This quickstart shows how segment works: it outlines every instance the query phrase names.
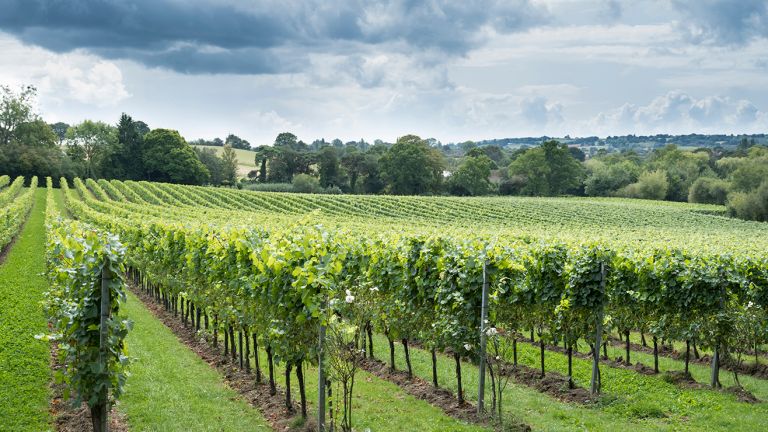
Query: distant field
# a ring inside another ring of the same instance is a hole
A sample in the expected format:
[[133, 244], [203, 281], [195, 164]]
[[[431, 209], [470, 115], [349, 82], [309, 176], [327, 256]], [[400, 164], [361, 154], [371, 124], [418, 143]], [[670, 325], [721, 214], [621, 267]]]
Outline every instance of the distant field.
[[[256, 153], [250, 150], [234, 149], [236, 153], [238, 162], [238, 173], [242, 176], [247, 176], [248, 172], [257, 168], [255, 157]], [[196, 145], [192, 147], [214, 149], [217, 153], [220, 157], [223, 151], [223, 147], [211, 146], [200, 146]]]

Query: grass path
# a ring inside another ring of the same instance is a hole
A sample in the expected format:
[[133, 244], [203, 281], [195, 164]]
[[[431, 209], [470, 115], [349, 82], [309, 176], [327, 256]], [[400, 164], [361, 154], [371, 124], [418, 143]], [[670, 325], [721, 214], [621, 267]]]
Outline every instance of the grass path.
[[175, 335], [149, 312], [135, 295], [129, 293], [125, 312], [134, 322], [134, 327], [127, 339], [129, 355], [137, 360], [131, 365], [131, 375], [128, 380], [125, 393], [119, 404], [120, 410], [126, 414], [127, 423], [132, 431], [267, 431], [271, 429], [258, 410], [252, 407], [235, 392], [224, 384], [223, 377], [178, 340]]
[[[752, 431], [761, 429], [768, 414], [768, 404], [748, 404], [736, 401], [733, 395], [707, 389], [684, 389], [664, 381], [661, 376], [645, 376], [634, 371], [602, 366], [604, 397], [601, 404], [590, 407], [564, 403], [524, 386], [511, 382], [505, 394], [505, 408], [508, 413], [524, 420], [536, 430], [578, 430], [601, 431], [630, 430], [634, 431], [653, 430], [707, 430]], [[439, 385], [456, 391], [453, 359], [445, 356], [438, 356]], [[412, 348], [411, 355], [415, 374], [431, 381], [431, 361], [429, 352]], [[465, 363], [463, 367], [463, 382], [467, 398], [476, 400], [478, 372], [476, 367]], [[591, 369], [590, 361], [574, 358], [574, 376], [578, 385], [588, 386]], [[538, 348], [522, 343], [518, 345], [520, 363], [534, 368], [538, 367]], [[545, 364], [547, 370], [564, 373], [566, 369], [566, 355], [547, 350]], [[378, 358], [388, 358], [387, 339], [377, 335], [375, 340]], [[405, 363], [401, 345], [397, 343], [396, 362], [399, 368], [405, 367]], [[680, 363], [670, 360], [662, 364], [672, 370], [679, 370]], [[705, 372], [695, 369], [694, 375]]]
[[[449, 416], [440, 409], [407, 393], [391, 382], [382, 379], [359, 369], [355, 381], [353, 407], [353, 427], [358, 431], [392, 432], [409, 431], [438, 432], [447, 431], [458, 432], [489, 431], [489, 427], [467, 423]], [[305, 382], [308, 411], [308, 416], [313, 417], [317, 416], [318, 376], [316, 367], [305, 365]], [[284, 364], [275, 363], [275, 381], [280, 386], [285, 387], [285, 373]], [[291, 374], [291, 392], [295, 401], [299, 402], [299, 392], [298, 383], [294, 369]], [[259, 348], [259, 356], [262, 372], [267, 380], [267, 356], [264, 350]], [[223, 349], [222, 341], [219, 349]]]
[[35, 202], [27, 222], [0, 268], [0, 429], [18, 431], [42, 431], [50, 429], [49, 402], [50, 395], [49, 384], [51, 378], [50, 363], [50, 348], [48, 343], [34, 339], [34, 335], [46, 332], [46, 319], [40, 304], [48, 285], [45, 276], [45, 232], [44, 221], [46, 190], [40, 187], [35, 194]]

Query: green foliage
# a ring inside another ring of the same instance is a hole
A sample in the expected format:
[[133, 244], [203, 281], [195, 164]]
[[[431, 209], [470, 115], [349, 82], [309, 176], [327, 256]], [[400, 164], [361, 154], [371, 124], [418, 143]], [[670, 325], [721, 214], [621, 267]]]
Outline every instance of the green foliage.
[[177, 131], [165, 129], [155, 129], [144, 136], [144, 143], [143, 162], [146, 170], [147, 178], [156, 181], [187, 184], [204, 184], [209, 180], [210, 174], [191, 148]]
[[441, 153], [428, 145], [426, 141], [415, 135], [401, 136], [380, 160], [382, 177], [387, 183], [387, 190], [391, 193], [397, 195], [418, 195], [438, 192], [442, 181], [442, 171], [444, 167], [444, 162]]
[[546, 141], [541, 146], [526, 151], [511, 163], [508, 170], [508, 175], [512, 178], [517, 178], [521, 184], [518, 194], [536, 196], [548, 196], [561, 195], [577, 189], [584, 174], [584, 170], [578, 160], [574, 158], [567, 146], [556, 141]]
[[640, 166], [634, 161], [627, 159], [613, 158], [590, 159], [586, 164], [587, 176], [584, 182], [584, 191], [586, 195], [593, 196], [609, 196], [614, 195], [616, 191], [632, 183], [636, 182], [640, 174]]
[[765, 180], [758, 188], [750, 192], [733, 192], [728, 195], [727, 206], [729, 213], [733, 216], [748, 220], [763, 221], [768, 221], [768, 180]]
[[475, 157], [470, 157], [466, 158], [457, 171], [452, 174], [448, 181], [448, 187], [452, 195], [472, 196], [489, 195], [494, 189], [489, 179], [493, 165], [493, 161], [484, 154]]
[[292, 189], [294, 192], [307, 193], [318, 193], [322, 191], [322, 188], [319, 181], [316, 177], [311, 176], [307, 174], [298, 174], [293, 178], [292, 185]]
[[0, 146], [8, 145], [12, 141], [17, 138], [17, 129], [24, 124], [36, 120], [36, 116], [32, 110], [32, 103], [37, 93], [36, 87], [30, 86], [23, 86], [17, 94], [9, 87], [1, 84], [0, 89]]
[[655, 150], [652, 154], [647, 167], [648, 171], [655, 171], [662, 170], [666, 173], [668, 184], [666, 195], [660, 198], [649, 198], [652, 199], [667, 199], [675, 201], [686, 201], [688, 198], [689, 188], [697, 178], [704, 175], [713, 176], [714, 173], [709, 166], [709, 157], [707, 153], [693, 152], [689, 152], [681, 150], [675, 145], [669, 145], [661, 149]]
[[630, 198], [660, 200], [664, 199], [667, 195], [669, 187], [669, 183], [666, 172], [662, 170], [657, 170], [652, 172], [645, 172], [640, 175], [637, 182], [628, 185], [617, 192], [618, 195]]
[[81, 123], [69, 128], [66, 135], [67, 147], [67, 153], [74, 162], [81, 165], [85, 177], [94, 178], [102, 177], [105, 170], [113, 167], [108, 161], [118, 151], [117, 147], [118, 143], [117, 131], [114, 127], [102, 122], [94, 122], [90, 120], [86, 120]]
[[[47, 254], [49, 278], [51, 282], [51, 289], [46, 296], [46, 309], [55, 331], [49, 338], [59, 341], [59, 358], [65, 368], [60, 380], [67, 384], [66, 391], [72, 391], [76, 407], [84, 400], [93, 409], [107, 402], [107, 392], [111, 389], [111, 397], [119, 398], [123, 392], [127, 374], [128, 359], [125, 349], [124, 340], [132, 324], [120, 315], [121, 304], [126, 301], [123, 280], [124, 269], [123, 262], [125, 250], [115, 236], [95, 230], [71, 221], [64, 222], [60, 219], [48, 220], [48, 239]], [[102, 284], [106, 284], [109, 295], [109, 316], [107, 320], [107, 346], [101, 348], [100, 311]], [[102, 349], [106, 354], [106, 358], [102, 357]]]
[[222, 160], [222, 182], [233, 186], [237, 180], [238, 169], [237, 156], [231, 145], [224, 144], [221, 160]]
[[713, 204], [724, 205], [726, 201], [730, 185], [727, 181], [710, 177], [699, 177], [691, 186], [689, 191], [688, 202], [695, 203]]

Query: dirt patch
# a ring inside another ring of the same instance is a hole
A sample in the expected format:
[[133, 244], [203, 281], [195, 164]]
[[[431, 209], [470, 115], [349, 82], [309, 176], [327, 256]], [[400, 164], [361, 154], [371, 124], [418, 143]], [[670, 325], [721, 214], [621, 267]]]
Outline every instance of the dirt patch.
[[505, 365], [502, 371], [503, 374], [512, 376], [515, 381], [544, 393], [564, 402], [582, 404], [588, 404], [596, 402], [596, 398], [592, 396], [590, 392], [584, 388], [576, 386], [569, 388], [567, 376], [551, 371], [546, 373], [544, 378], [541, 378], [540, 370], [520, 365], [516, 366], [512, 365]]
[[[196, 333], [191, 326], [186, 326], [181, 322], [180, 317], [174, 317], [173, 313], [167, 311], [140, 289], [131, 286], [130, 288], [155, 317], [170, 329], [179, 339], [183, 343], [212, 367], [216, 368], [225, 378], [226, 384], [243, 396], [248, 403], [258, 409], [274, 430], [278, 431], [313, 431], [317, 429], [315, 420], [311, 417], [302, 423], [296, 420], [296, 413], [300, 412], [300, 408], [296, 400], [293, 401], [293, 412], [289, 412], [285, 406], [285, 390], [278, 386], [276, 395], [270, 395], [268, 379], [262, 379], [262, 384], [257, 384], [255, 374], [240, 369], [229, 356], [224, 356], [222, 352], [215, 348], [200, 334]], [[300, 423], [300, 426], [293, 426]]]
[[734, 394], [740, 402], [751, 403], [757, 403], [762, 402], [750, 392], [743, 388], [738, 386], [733, 386], [724, 390], [725, 392]]
[[[51, 383], [51, 387], [53, 396], [50, 403], [49, 412], [54, 420], [55, 430], [59, 432], [93, 432], [90, 412], [86, 404], [82, 404], [78, 407], [74, 406], [72, 402], [64, 399], [64, 384]], [[128, 432], [128, 427], [124, 416], [114, 405], [109, 414], [109, 430], [115, 432]], [[63, 365], [59, 364], [58, 359], [58, 347], [55, 342], [51, 344], [51, 354], [50, 361], [51, 369], [55, 372], [63, 368]]]
[[[483, 416], [477, 416], [477, 406], [466, 401], [460, 406], [452, 391], [441, 388], [436, 388], [431, 384], [418, 377], [409, 378], [406, 371], [391, 371], [388, 365], [379, 360], [367, 358], [362, 361], [360, 368], [380, 378], [394, 383], [411, 395], [419, 399], [424, 400], [434, 406], [439, 408], [449, 416], [469, 422], [489, 426], [489, 418]], [[522, 423], [516, 424], [504, 424], [504, 431], [531, 431], [530, 426]]]

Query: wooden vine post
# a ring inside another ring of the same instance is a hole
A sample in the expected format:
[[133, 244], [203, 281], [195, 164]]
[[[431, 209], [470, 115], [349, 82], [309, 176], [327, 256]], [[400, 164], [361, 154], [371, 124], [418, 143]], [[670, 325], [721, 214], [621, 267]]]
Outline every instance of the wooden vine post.
[[[593, 359], [591, 383], [591, 394], [595, 395], [600, 392], [600, 380], [599, 361], [600, 345], [602, 341], [603, 308], [601, 303], [596, 319], [595, 342], [593, 353]], [[601, 294], [605, 294], [605, 263], [601, 263], [600, 268], [600, 288]]]
[[[110, 267], [109, 259], [105, 258], [104, 265], [101, 276], [100, 303], [100, 333], [99, 360], [103, 373], [107, 374], [108, 364], [107, 352], [108, 334], [108, 322], [110, 311], [110, 288], [114, 275]], [[92, 420], [94, 432], [108, 432], [108, 386], [105, 385], [100, 392], [99, 400], [92, 413]]]
[[486, 358], [486, 346], [487, 342], [486, 333], [486, 325], [488, 313], [488, 291], [489, 287], [487, 275], [487, 258], [483, 263], [483, 275], [482, 296], [481, 305], [480, 328], [479, 370], [478, 393], [477, 413], [481, 415], [484, 411], [485, 380]]

